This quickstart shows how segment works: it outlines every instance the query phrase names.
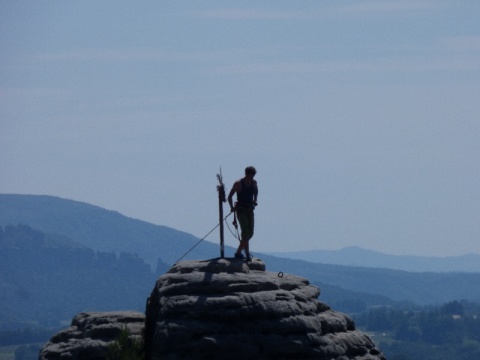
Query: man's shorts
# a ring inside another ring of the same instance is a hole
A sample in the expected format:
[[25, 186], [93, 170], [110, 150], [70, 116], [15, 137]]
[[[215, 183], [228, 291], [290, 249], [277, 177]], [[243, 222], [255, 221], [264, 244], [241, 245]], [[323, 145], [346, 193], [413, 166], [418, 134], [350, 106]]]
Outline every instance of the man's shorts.
[[254, 233], [254, 213], [253, 209], [246, 207], [241, 206], [237, 206], [237, 218], [240, 225], [242, 235], [241, 236], [242, 240], [250, 240]]

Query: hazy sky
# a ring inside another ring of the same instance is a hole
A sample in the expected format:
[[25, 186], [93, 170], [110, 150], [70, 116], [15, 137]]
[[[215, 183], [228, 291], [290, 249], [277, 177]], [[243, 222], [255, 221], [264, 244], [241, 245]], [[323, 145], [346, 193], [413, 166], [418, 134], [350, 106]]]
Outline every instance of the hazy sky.
[[[343, 248], [352, 245], [392, 253], [444, 256], [480, 252], [480, 4], [479, 0], [326, 1], [0, 1], [0, 193], [45, 194], [91, 203], [135, 218], [185, 231], [201, 238], [218, 222], [217, 175], [221, 166], [228, 191], [247, 165], [255, 165], [260, 190], [252, 252]], [[227, 234], [226, 244], [236, 245], [236, 240]], [[216, 242], [219, 234], [215, 232], [206, 239]]]

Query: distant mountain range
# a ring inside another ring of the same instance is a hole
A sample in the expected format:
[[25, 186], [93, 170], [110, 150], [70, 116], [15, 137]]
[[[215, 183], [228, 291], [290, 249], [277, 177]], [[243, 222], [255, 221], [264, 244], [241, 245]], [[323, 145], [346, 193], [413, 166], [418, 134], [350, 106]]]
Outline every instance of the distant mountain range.
[[[63, 235], [74, 241], [97, 251], [108, 251], [136, 253], [155, 269], [159, 257], [171, 265], [199, 240], [192, 235], [168, 227], [156, 225], [127, 217], [119, 213], [81, 202], [50, 196], [0, 194], [0, 226], [23, 224], [46, 233]], [[219, 255], [218, 245], [207, 242], [197, 247], [185, 258], [213, 258]]]
[[317, 263], [342, 265], [360, 267], [384, 268], [416, 272], [480, 272], [480, 255], [471, 254], [460, 256], [438, 257], [408, 256], [391, 255], [375, 251], [363, 249], [359, 247], [352, 246], [344, 248], [340, 250], [318, 250], [291, 252], [272, 252], [267, 254], [276, 256], [307, 261]]
[[[118, 257], [122, 253], [135, 254], [151, 266], [152, 273], [163, 266], [172, 265], [190, 249], [194, 249], [184, 258], [189, 259], [211, 259], [219, 256], [219, 245], [208, 241], [199, 243], [199, 239], [187, 233], [170, 228], [126, 217], [117, 212], [103, 209], [86, 203], [49, 196], [0, 194], [0, 226], [4, 228], [8, 225], [22, 224], [54, 237], [59, 241], [67, 239], [77, 246], [84, 246], [95, 252], [114, 252]], [[305, 277], [322, 289], [320, 300], [336, 302], [337, 293], [344, 301], [347, 295], [354, 303], [357, 299], [365, 305], [378, 305], [396, 301], [408, 301], [420, 304], [439, 304], [454, 300], [463, 299], [480, 302], [480, 273], [452, 272], [447, 273], [402, 271], [391, 269], [379, 260], [370, 260], [370, 265], [378, 263], [379, 268], [367, 267], [365, 259], [351, 259], [351, 266], [313, 262], [270, 255], [254, 253], [265, 262], [269, 271], [289, 273]], [[361, 249], [354, 249], [359, 258], [371, 256], [369, 252], [363, 254]], [[227, 257], [234, 253], [234, 249], [227, 246], [225, 253]]]

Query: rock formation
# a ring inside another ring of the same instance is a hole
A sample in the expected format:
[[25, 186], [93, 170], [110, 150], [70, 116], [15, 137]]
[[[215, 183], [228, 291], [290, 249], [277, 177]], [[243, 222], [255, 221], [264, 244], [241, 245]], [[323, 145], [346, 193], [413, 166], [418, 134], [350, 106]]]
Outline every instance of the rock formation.
[[257, 259], [249, 263], [234, 259], [214, 259], [206, 261], [187, 261], [177, 264], [159, 278], [147, 304], [145, 338], [147, 359], [299, 359], [375, 360], [385, 359], [368, 336], [356, 330], [353, 322], [348, 316], [331, 310], [329, 306], [317, 300], [320, 290], [303, 278], [288, 274], [266, 272], [264, 263]]
[[115, 341], [122, 330], [127, 329], [132, 339], [143, 344], [143, 332], [145, 320], [144, 314], [131, 311], [123, 312], [109, 312], [81, 313], [75, 316], [70, 327], [63, 330], [52, 337], [49, 342], [45, 344], [40, 354], [39, 360], [103, 360], [107, 358], [109, 345]]
[[248, 263], [235, 259], [215, 259], [204, 261], [184, 261], [177, 264], [159, 278], [147, 302], [146, 316], [133, 312], [97, 313], [81, 313], [74, 318], [71, 327], [56, 334], [42, 350], [39, 360], [64, 359], [105, 359], [109, 345], [126, 325], [133, 337], [140, 338], [143, 331], [146, 360], [169, 359], [273, 359], [386, 360], [383, 355], [367, 335], [355, 329], [354, 323], [348, 316], [334, 311], [327, 305], [317, 300], [320, 290], [303, 278], [292, 275], [265, 271], [265, 264], [257, 259]]

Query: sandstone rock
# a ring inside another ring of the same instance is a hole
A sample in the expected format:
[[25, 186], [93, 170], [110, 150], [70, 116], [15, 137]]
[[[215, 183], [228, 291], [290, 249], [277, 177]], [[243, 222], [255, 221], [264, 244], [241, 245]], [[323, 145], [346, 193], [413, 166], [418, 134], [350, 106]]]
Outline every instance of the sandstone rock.
[[123, 312], [87, 312], [81, 313], [75, 316], [70, 327], [61, 331], [52, 337], [48, 343], [44, 346], [40, 354], [39, 360], [104, 360], [107, 356], [109, 344], [116, 340], [121, 331], [127, 328], [131, 334], [130, 337], [136, 341], [143, 342], [143, 334], [145, 319], [144, 314], [131, 311]]
[[182, 261], [159, 278], [148, 300], [146, 312], [145, 347], [148, 360], [159, 359], [291, 359], [381, 360], [385, 358], [366, 334], [356, 330], [353, 321], [346, 315], [334, 311], [327, 305], [317, 300], [320, 290], [303, 278], [288, 274], [279, 274], [265, 271], [265, 264], [257, 259], [249, 263], [234, 259], [215, 259], [206, 261]]
[[41, 351], [40, 360], [63, 359], [82, 360], [86, 359], [101, 360], [106, 359], [108, 347], [126, 326], [134, 339], [140, 341], [145, 340], [146, 359], [273, 359], [384, 360], [384, 356], [366, 334], [356, 330], [353, 322], [348, 316], [334, 311], [327, 305], [317, 300], [320, 290], [305, 279], [295, 275], [267, 272], [264, 263], [257, 259], [249, 263], [234, 259], [215, 259], [206, 261], [185, 261], [177, 264], [159, 278], [147, 302], [146, 315], [135, 312], [80, 313], [74, 318], [70, 327], [54, 335]]

